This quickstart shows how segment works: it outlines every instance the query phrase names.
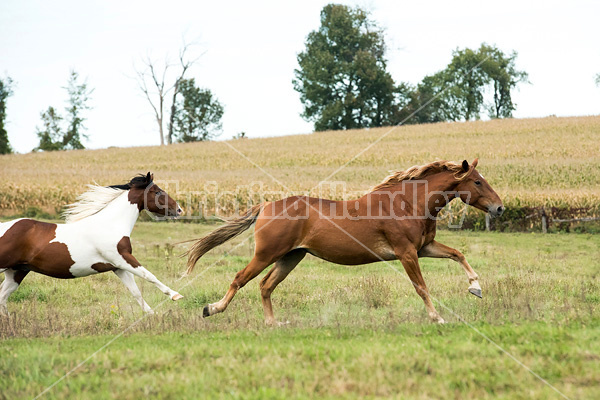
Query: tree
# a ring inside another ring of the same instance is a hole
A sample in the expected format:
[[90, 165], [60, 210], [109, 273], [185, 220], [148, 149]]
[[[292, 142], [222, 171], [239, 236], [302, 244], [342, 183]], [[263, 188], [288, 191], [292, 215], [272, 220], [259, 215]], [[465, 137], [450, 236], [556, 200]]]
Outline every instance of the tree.
[[[79, 75], [74, 69], [71, 73], [66, 87], [63, 87], [68, 93], [67, 107], [65, 109], [67, 116], [66, 118], [62, 117], [55, 108], [50, 106], [47, 110], [41, 113], [41, 117], [43, 125], [43, 128], [36, 128], [36, 133], [40, 140], [39, 144], [33, 151], [53, 151], [60, 150], [81, 149], [85, 148], [81, 142], [82, 138], [87, 139], [84, 123], [86, 119], [83, 116], [83, 112], [92, 109], [88, 104], [93, 89], [89, 89], [87, 82], [79, 83]], [[63, 127], [63, 121], [66, 121], [66, 126]]]
[[359, 8], [351, 8], [344, 5], [328, 4], [321, 10], [321, 24], [319, 29], [310, 33], [307, 38], [305, 51], [297, 56], [299, 68], [295, 70], [294, 89], [299, 92], [304, 108], [302, 115], [306, 120], [314, 122], [315, 130], [344, 129], [379, 126], [392, 123], [397, 119], [399, 110], [399, 98], [404, 92], [397, 87], [386, 68], [384, 33], [370, 20], [367, 12]]
[[13, 82], [11, 78], [7, 77], [6, 79], [2, 80], [0, 78], [0, 154], [9, 154], [13, 151], [9, 141], [8, 134], [5, 128], [6, 116], [6, 99], [13, 94], [12, 88], [13, 86]]
[[172, 143], [174, 132], [174, 120], [176, 112], [176, 104], [178, 95], [180, 92], [180, 83], [185, 77], [186, 71], [199, 59], [188, 59], [186, 54], [191, 44], [184, 44], [179, 53], [179, 62], [180, 70], [172, 84], [167, 83], [167, 76], [169, 71], [173, 66], [166, 57], [162, 68], [157, 67], [155, 62], [148, 57], [143, 61], [144, 69], [139, 71], [136, 67], [137, 80], [139, 87], [153, 110], [156, 122], [157, 122], [160, 139], [160, 146], [165, 144], [164, 124], [165, 104], [168, 94], [172, 92], [168, 129], [166, 138], [168, 145]]
[[496, 47], [490, 46], [484, 43], [480, 47], [479, 51], [484, 60], [481, 67], [492, 83], [494, 92], [493, 103], [489, 108], [489, 114], [490, 118], [508, 118], [512, 117], [512, 112], [516, 109], [516, 105], [512, 101], [511, 92], [520, 82], [528, 82], [528, 74], [524, 71], [520, 71], [516, 69], [515, 62], [517, 56], [517, 52], [513, 51], [510, 55], [506, 55]]
[[448, 87], [446, 75], [443, 70], [433, 75], [424, 77], [422, 81], [409, 93], [409, 102], [405, 109], [409, 115], [405, 118], [407, 124], [432, 123], [447, 121], [455, 121], [461, 119], [460, 102], [456, 101], [460, 98], [453, 87]]
[[179, 80], [178, 89], [181, 97], [176, 104], [173, 121], [173, 125], [174, 131], [180, 141], [185, 142], [202, 141], [209, 140], [219, 134], [222, 127], [221, 120], [224, 110], [221, 104], [208, 89], [202, 89], [196, 86], [194, 78]]
[[466, 120], [479, 119], [482, 106], [484, 102], [484, 96], [483, 92], [486, 84], [489, 82], [489, 78], [481, 66], [485, 56], [479, 52], [466, 48], [462, 50], [457, 49], [453, 53], [453, 57], [451, 62], [443, 73], [447, 83], [450, 87], [448, 91], [452, 96], [460, 116]]
[[64, 150], [63, 139], [64, 136], [62, 130], [61, 125], [63, 118], [57, 113], [56, 109], [50, 106], [47, 110], [41, 113], [41, 117], [43, 124], [43, 128], [38, 128], [36, 133], [40, 140], [39, 146], [33, 150], [35, 151], [51, 151]]
[[493, 94], [492, 102], [487, 106], [491, 118], [503, 118], [512, 117], [512, 112], [516, 109], [516, 105], [512, 102], [511, 92], [520, 82], [527, 82], [527, 72], [516, 70], [515, 61], [518, 53], [514, 52], [507, 55], [497, 48], [483, 43], [478, 50], [467, 49], [456, 49], [453, 53], [452, 60], [445, 69], [433, 75], [426, 76], [409, 95], [410, 99], [408, 109], [415, 114], [410, 123], [417, 123], [479, 119], [482, 111], [486, 104], [486, 93], [490, 90]]
[[83, 133], [86, 129], [83, 124], [85, 120], [81, 113], [92, 108], [87, 104], [94, 89], [88, 90], [88, 82], [78, 83], [79, 76], [77, 72], [72, 69], [67, 87], [62, 87], [67, 90], [69, 96], [68, 105], [66, 109], [68, 126], [62, 140], [62, 145], [63, 149], [85, 149], [80, 138], [88, 139], [87, 135]]

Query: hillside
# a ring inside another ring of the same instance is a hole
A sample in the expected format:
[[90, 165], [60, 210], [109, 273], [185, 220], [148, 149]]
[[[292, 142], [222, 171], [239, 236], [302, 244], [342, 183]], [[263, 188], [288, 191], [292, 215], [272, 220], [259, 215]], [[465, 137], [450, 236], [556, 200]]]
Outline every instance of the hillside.
[[[200, 200], [209, 205], [209, 213], [214, 212], [215, 196], [201, 196], [208, 189], [213, 192], [217, 181], [220, 193], [229, 192], [218, 201], [229, 211], [228, 200], [235, 198], [245, 201], [253, 190], [273, 191], [266, 199], [278, 198], [289, 192], [307, 192], [383, 135], [388, 134], [328, 180], [346, 182], [348, 192], [362, 193], [383, 179], [390, 170], [399, 170], [440, 159], [456, 160], [480, 158], [479, 169], [509, 206], [538, 206], [597, 207], [600, 202], [600, 116], [586, 117], [502, 120], [406, 126], [366, 130], [327, 132], [271, 138], [237, 140], [173, 145], [166, 147], [115, 148], [64, 152], [19, 154], [0, 157], [1, 184], [0, 213], [10, 215], [33, 206], [54, 214], [84, 190], [86, 184], [94, 182], [104, 185], [122, 183], [136, 173], [153, 171], [157, 180], [177, 181], [180, 186], [162, 185], [183, 203], [187, 197], [196, 208]], [[341, 199], [340, 184], [323, 186], [310, 194]]]

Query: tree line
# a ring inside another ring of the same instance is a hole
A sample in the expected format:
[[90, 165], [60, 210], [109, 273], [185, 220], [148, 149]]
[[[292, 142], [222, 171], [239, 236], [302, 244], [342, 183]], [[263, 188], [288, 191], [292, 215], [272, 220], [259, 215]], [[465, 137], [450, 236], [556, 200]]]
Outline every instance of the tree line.
[[[483, 43], [478, 49], [456, 49], [452, 54], [452, 59], [445, 69], [426, 77], [418, 84], [396, 83], [387, 71], [386, 48], [384, 31], [373, 21], [364, 9], [329, 3], [321, 12], [320, 27], [308, 35], [305, 45], [306, 49], [297, 56], [299, 68], [295, 70], [294, 88], [299, 94], [304, 107], [303, 118], [314, 123], [314, 129], [318, 131], [375, 127], [388, 125], [425, 123], [479, 119], [486, 110], [490, 118], [510, 118], [516, 107], [512, 99], [512, 93], [519, 83], [527, 82], [527, 73], [516, 68], [515, 63], [517, 52], [506, 54], [494, 46]], [[492, 102], [485, 103], [485, 91], [492, 91]]]
[[[454, 50], [450, 61], [446, 67], [434, 74], [426, 76], [418, 83], [395, 82], [387, 68], [385, 33], [371, 18], [370, 14], [361, 8], [329, 3], [321, 10], [320, 27], [307, 35], [304, 51], [297, 55], [298, 68], [294, 70], [293, 87], [299, 94], [304, 108], [301, 117], [313, 123], [315, 131], [348, 129], [452, 121], [467, 121], [481, 118], [486, 113], [491, 118], [511, 118], [516, 108], [512, 95], [517, 86], [528, 81], [528, 74], [516, 67], [517, 52], [505, 53], [495, 46], [484, 43], [477, 49], [463, 48]], [[136, 81], [153, 112], [161, 144], [210, 140], [221, 133], [224, 107], [209, 89], [200, 87], [195, 78], [186, 76], [198, 58], [189, 58], [190, 45], [185, 44], [180, 51], [177, 63], [173, 64], [166, 58], [161, 64], [147, 57], [136, 70]], [[35, 130], [40, 143], [33, 151], [83, 149], [82, 140], [87, 139], [84, 114], [90, 110], [89, 100], [93, 91], [86, 82], [80, 83], [78, 73], [72, 70], [66, 88], [68, 98], [64, 116], [53, 106], [41, 113], [42, 125]], [[12, 152], [5, 127], [7, 98], [13, 94], [14, 82], [8, 77], [0, 80], [0, 154]], [[244, 138], [246, 133], [240, 132], [234, 138]], [[600, 87], [600, 73], [595, 79]]]

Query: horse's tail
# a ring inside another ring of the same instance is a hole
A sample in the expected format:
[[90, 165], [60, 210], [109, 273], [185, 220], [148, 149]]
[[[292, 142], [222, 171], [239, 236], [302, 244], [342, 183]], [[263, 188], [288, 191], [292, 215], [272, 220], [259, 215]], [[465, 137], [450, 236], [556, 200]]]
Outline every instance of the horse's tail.
[[215, 230], [208, 235], [196, 241], [184, 255], [188, 256], [187, 268], [186, 275], [192, 272], [197, 262], [205, 253], [231, 239], [237, 236], [251, 227], [255, 223], [258, 216], [262, 209], [262, 203], [253, 207], [243, 216], [237, 219], [230, 221], [225, 225]]

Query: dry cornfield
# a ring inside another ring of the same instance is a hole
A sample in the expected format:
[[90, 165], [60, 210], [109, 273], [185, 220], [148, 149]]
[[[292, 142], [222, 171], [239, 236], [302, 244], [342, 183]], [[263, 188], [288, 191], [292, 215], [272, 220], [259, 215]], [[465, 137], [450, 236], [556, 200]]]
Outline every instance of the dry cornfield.
[[234, 212], [234, 200], [244, 205], [251, 199], [258, 202], [261, 192], [268, 201], [293, 193], [304, 193], [336, 199], [349, 198], [363, 193], [380, 181], [392, 170], [399, 170], [440, 159], [456, 160], [480, 158], [479, 170], [490, 182], [508, 206], [584, 207], [598, 209], [600, 202], [600, 116], [567, 118], [517, 119], [405, 126], [364, 130], [327, 132], [270, 138], [221, 141], [166, 146], [143, 147], [9, 155], [0, 157], [2, 188], [0, 192], [0, 214], [11, 215], [33, 207], [55, 214], [85, 189], [85, 185], [95, 182], [104, 185], [122, 183], [135, 174], [152, 171], [158, 181], [169, 181], [165, 188], [196, 215], [202, 202], [205, 213], [227, 215]]

